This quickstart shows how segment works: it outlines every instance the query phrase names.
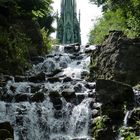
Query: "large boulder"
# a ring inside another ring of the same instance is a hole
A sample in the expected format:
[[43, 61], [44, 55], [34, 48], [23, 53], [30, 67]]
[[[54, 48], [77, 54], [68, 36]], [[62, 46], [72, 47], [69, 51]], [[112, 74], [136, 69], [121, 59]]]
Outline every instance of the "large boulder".
[[4, 140], [8, 138], [14, 138], [14, 131], [10, 123], [8, 122], [3, 122], [1, 123], [0, 124], [0, 140]]
[[120, 103], [118, 104], [125, 102], [129, 103], [133, 103], [134, 99], [134, 94], [133, 89], [129, 85], [119, 82], [108, 80], [102, 79], [98, 79], [96, 83], [96, 94], [97, 100], [98, 100], [103, 103], [105, 104], [113, 102], [114, 103], [118, 103], [116, 104]]
[[124, 105], [126, 105], [126, 107], [130, 109], [131, 108], [133, 107], [134, 99], [134, 93], [132, 88], [128, 85], [118, 82], [109, 80], [99, 79], [98, 79], [96, 83], [96, 99], [100, 102], [102, 103], [101, 111], [102, 115], [106, 115], [110, 117], [113, 121], [115, 123], [121, 123], [123, 121], [124, 117]]
[[107, 37], [106, 38], [106, 39], [101, 46], [97, 46], [96, 48], [97, 49], [93, 51], [91, 61], [91, 67], [90, 72], [91, 70], [91, 76], [90, 76], [92, 80], [95, 79], [103, 78], [104, 79], [109, 79], [127, 83], [131, 85], [133, 85], [137, 84], [140, 80], [140, 38], [131, 39], [126, 37], [121, 31], [111, 31]]

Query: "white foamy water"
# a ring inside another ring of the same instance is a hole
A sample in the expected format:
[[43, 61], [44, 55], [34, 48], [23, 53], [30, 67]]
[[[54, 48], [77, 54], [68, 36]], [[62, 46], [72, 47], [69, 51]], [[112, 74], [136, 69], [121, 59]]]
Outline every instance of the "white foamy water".
[[[74, 54], [64, 53], [64, 46], [60, 46], [55, 48], [50, 55], [46, 56], [44, 62], [34, 65], [33, 69], [28, 72], [28, 75], [38, 73], [42, 71], [47, 74], [52, 72], [57, 69], [62, 69], [62, 72], [58, 76], [61, 80], [58, 82], [51, 83], [47, 81], [38, 84], [43, 86], [39, 91], [44, 92], [45, 98], [43, 102], [38, 102], [26, 101], [17, 103], [14, 99], [8, 102], [0, 101], [0, 122], [8, 121], [11, 123], [14, 129], [14, 140], [64, 140], [81, 139], [90, 140], [89, 129], [89, 125], [91, 117], [91, 111], [90, 104], [93, 99], [88, 97], [89, 92], [93, 93], [94, 90], [88, 89], [85, 86], [88, 82], [81, 78], [81, 74], [83, 71], [89, 73], [89, 67], [90, 59], [89, 55], [84, 53], [84, 48], [81, 48], [81, 52]], [[30, 96], [36, 93], [31, 93], [31, 89], [34, 84], [30, 82], [21, 82], [15, 83], [13, 79], [13, 81], [9, 81], [6, 87], [7, 91], [5, 94], [9, 97], [9, 95], [14, 98], [16, 94], [26, 94]], [[66, 89], [73, 89], [78, 84], [82, 85], [77, 88], [77, 93], [75, 93], [78, 98], [71, 102], [67, 102], [65, 98], [61, 96], [61, 92]], [[49, 93], [51, 91], [57, 91], [60, 93], [60, 97], [54, 101], [50, 98]], [[63, 77], [71, 77], [72, 81], [67, 82], [63, 84]], [[11, 92], [11, 85], [15, 88]], [[60, 63], [66, 67], [61, 67]], [[84, 98], [80, 98], [81, 94]]]

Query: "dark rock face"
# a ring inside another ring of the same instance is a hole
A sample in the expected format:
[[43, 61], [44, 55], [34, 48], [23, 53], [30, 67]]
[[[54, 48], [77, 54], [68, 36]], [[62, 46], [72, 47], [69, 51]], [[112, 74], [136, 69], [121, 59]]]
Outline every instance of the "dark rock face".
[[102, 103], [102, 105], [101, 110], [103, 115], [107, 115], [108, 116], [112, 119], [114, 123], [118, 123], [122, 121], [123, 121], [124, 116], [124, 112], [123, 108], [124, 102], [127, 106], [127, 108], [129, 108], [133, 106], [134, 97], [134, 93], [131, 87], [128, 85], [118, 82], [109, 80], [99, 79], [96, 83], [96, 97], [98, 101]]
[[3, 140], [10, 138], [14, 138], [14, 132], [12, 127], [10, 123], [8, 122], [2, 122], [4, 123], [0, 123], [0, 139]]
[[99, 79], [98, 79], [96, 83], [96, 94], [97, 100], [98, 100], [104, 104], [106, 104], [111, 102], [119, 104], [117, 103], [123, 103], [125, 101], [129, 103], [133, 102], [134, 100], [134, 93], [132, 88], [128, 85], [118, 82], [109, 80]]
[[126, 83], [133, 85], [137, 84], [140, 80], [140, 38], [134, 39], [130, 39], [123, 35], [124, 34], [120, 31], [112, 31], [102, 45], [96, 47], [97, 49], [93, 51], [92, 55], [91, 64], [91, 77], [95, 77], [92, 79], [97, 79], [101, 78], [106, 79], [110, 79]]

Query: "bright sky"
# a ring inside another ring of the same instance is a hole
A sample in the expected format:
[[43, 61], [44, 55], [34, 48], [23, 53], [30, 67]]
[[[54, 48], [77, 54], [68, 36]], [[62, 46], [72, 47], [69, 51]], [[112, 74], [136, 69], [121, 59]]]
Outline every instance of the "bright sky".
[[[81, 33], [82, 43], [83, 45], [87, 43], [88, 43], [88, 35], [90, 31], [90, 30], [93, 26], [96, 21], [96, 19], [102, 15], [101, 10], [101, 8], [97, 7], [97, 6], [90, 3], [89, 4], [89, 0], [76, 0], [77, 2], [77, 15], [79, 12], [79, 8], [81, 12]], [[56, 10], [60, 11], [60, 8], [61, 0], [54, 0], [53, 9], [54, 7], [54, 12], [58, 11]], [[57, 34], [52, 34], [53, 37], [57, 36], [55, 35]], [[56, 23], [54, 23], [54, 27], [56, 27]]]

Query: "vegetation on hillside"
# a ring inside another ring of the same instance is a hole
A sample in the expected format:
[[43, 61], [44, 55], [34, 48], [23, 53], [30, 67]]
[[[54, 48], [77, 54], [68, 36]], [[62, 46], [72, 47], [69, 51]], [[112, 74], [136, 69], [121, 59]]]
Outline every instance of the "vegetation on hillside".
[[89, 1], [99, 6], [102, 6], [103, 16], [97, 20], [97, 21], [93, 28], [90, 32], [90, 36], [89, 41], [91, 44], [99, 44], [103, 42], [104, 36], [108, 34], [109, 30], [120, 30], [124, 31], [126, 35], [133, 38], [135, 37], [139, 37], [140, 35], [140, 1], [138, 0], [99, 0], [91, 0]]
[[0, 0], [0, 73], [9, 74], [22, 74], [28, 67], [29, 69], [29, 64], [30, 58], [35, 56], [44, 54], [48, 52], [48, 48], [50, 47], [50, 35], [54, 30], [55, 29], [51, 26], [53, 21], [54, 17], [52, 14], [52, 9], [51, 5], [53, 0]]

